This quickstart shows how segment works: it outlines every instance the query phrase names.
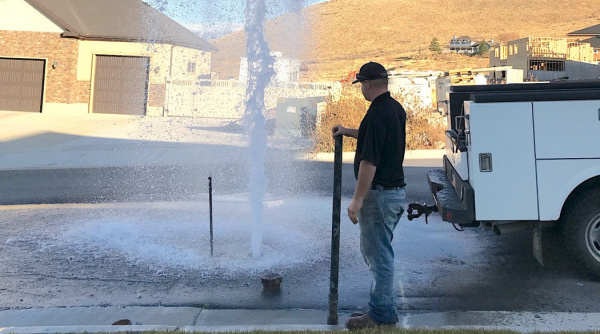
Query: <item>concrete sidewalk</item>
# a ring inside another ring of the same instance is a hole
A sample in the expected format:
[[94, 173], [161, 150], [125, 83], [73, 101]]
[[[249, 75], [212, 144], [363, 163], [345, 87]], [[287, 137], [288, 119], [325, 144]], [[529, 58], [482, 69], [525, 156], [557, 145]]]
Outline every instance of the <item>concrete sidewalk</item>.
[[[348, 312], [340, 311], [338, 315], [338, 325], [327, 325], [328, 310], [252, 310], [228, 309], [216, 310], [188, 307], [73, 307], [67, 308], [29, 309], [0, 311], [0, 333], [88, 333], [113, 332], [166, 331], [179, 330], [189, 332], [243, 332], [256, 330], [277, 331], [317, 331], [342, 330], [349, 316]], [[460, 328], [475, 328], [492, 330], [510, 330], [527, 333], [538, 331], [590, 331], [600, 329], [600, 313], [546, 313], [489, 311], [423, 312], [414, 311], [399, 314], [398, 328], [428, 328], [437, 329]], [[110, 325], [118, 320], [130, 320], [133, 325]]]
[[[180, 166], [201, 165], [206, 162], [219, 163], [244, 162], [248, 160], [248, 136], [234, 126], [233, 120], [219, 119], [168, 118], [156, 117], [139, 117], [123, 115], [85, 114], [38, 114], [0, 111], [0, 170], [16, 170], [62, 168], [165, 166]], [[314, 154], [307, 152], [311, 142], [305, 138], [291, 138], [269, 136], [268, 143], [270, 150], [276, 154], [285, 154], [286, 159], [303, 159], [333, 162], [333, 153]], [[444, 150], [406, 151], [405, 166], [441, 167]], [[345, 152], [343, 161], [350, 164], [353, 159], [353, 152]]]

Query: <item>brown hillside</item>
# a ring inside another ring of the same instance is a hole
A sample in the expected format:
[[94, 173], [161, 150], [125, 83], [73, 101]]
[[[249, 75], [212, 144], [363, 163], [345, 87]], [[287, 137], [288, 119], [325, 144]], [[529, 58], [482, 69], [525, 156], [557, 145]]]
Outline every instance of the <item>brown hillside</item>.
[[[469, 67], [488, 67], [487, 58], [453, 55], [429, 55], [426, 51], [432, 38], [437, 37], [443, 47], [454, 36], [468, 35], [477, 40], [483, 39], [505, 41], [527, 36], [566, 37], [567, 33], [600, 23], [600, 5], [597, 0], [565, 0], [558, 2], [549, 2], [545, 0], [506, 0], [501, 2], [492, 0], [332, 0], [327, 2], [304, 8], [300, 14], [287, 14], [267, 22], [267, 39], [271, 50], [282, 52], [284, 56], [300, 58], [307, 66], [308, 70], [304, 79], [318, 81], [338, 80], [356, 70], [364, 61], [375, 60], [390, 68], [445, 70]], [[219, 50], [213, 56], [213, 70], [217, 72], [220, 78], [237, 77], [239, 70], [239, 60], [245, 53], [245, 32], [237, 32], [212, 41]]]

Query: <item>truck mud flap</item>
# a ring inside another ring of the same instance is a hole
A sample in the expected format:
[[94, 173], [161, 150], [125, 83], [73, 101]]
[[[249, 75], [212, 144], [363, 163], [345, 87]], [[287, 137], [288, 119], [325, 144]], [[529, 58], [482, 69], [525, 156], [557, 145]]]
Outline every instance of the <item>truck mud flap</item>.
[[[429, 171], [427, 175], [429, 186], [439, 212], [443, 220], [449, 222], [457, 224], [466, 227], [479, 225], [475, 220], [474, 204], [473, 199], [473, 191], [468, 182], [460, 180], [460, 179], [454, 170], [446, 159], [444, 160], [445, 170], [435, 170]], [[450, 174], [453, 178], [456, 186], [450, 181], [447, 174]], [[461, 194], [459, 197], [459, 191]]]

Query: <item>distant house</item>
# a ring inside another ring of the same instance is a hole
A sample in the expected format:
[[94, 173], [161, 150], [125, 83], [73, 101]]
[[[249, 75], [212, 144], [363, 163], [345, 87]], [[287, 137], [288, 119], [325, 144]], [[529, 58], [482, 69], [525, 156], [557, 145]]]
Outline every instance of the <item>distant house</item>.
[[600, 35], [600, 24], [597, 25], [589, 27], [583, 29], [568, 33], [567, 36], [571, 37], [586, 38], [593, 37], [599, 35]]
[[485, 44], [488, 46], [488, 50], [493, 46], [497, 44], [492, 41], [487, 41], [483, 40], [479, 42], [473, 40], [468, 36], [464, 36], [458, 37], [454, 36], [450, 41], [449, 46], [449, 50], [452, 52], [469, 54], [473, 54], [477, 53], [481, 50], [481, 46]]
[[599, 35], [583, 40], [581, 40], [580, 43], [588, 43], [593, 47], [594, 51], [594, 60], [596, 61], [600, 61], [600, 35]]
[[490, 51], [490, 67], [511, 66], [516, 69], [522, 69], [525, 80], [583, 79], [600, 78], [600, 66], [594, 60], [594, 54], [592, 46], [588, 43], [576, 42], [570, 42], [565, 38], [535, 37], [528, 37], [511, 41], [506, 44], [493, 47]]
[[477, 52], [477, 46], [476, 48], [477, 43], [471, 40], [470, 36], [460, 36], [462, 37], [453, 36], [449, 44], [449, 48], [451, 52], [462, 53], [472, 54]]
[[571, 32], [566, 35], [572, 38], [576, 38], [578, 42], [583, 43], [589, 43], [594, 49], [594, 61], [600, 61], [600, 24], [586, 28], [572, 32]]
[[[300, 81], [301, 63], [299, 60], [290, 58], [283, 57], [282, 52], [271, 51], [270, 54], [274, 59], [273, 69], [275, 73], [271, 81], [272, 84], [298, 83]], [[239, 80], [245, 83], [248, 79], [248, 61], [247, 57], [242, 57], [240, 63]]]
[[163, 115], [167, 106], [168, 84], [177, 80], [209, 79], [211, 71], [211, 52], [215, 50], [209, 43], [140, 0], [0, 0], [0, 110], [40, 112], [82, 112], [148, 115]]

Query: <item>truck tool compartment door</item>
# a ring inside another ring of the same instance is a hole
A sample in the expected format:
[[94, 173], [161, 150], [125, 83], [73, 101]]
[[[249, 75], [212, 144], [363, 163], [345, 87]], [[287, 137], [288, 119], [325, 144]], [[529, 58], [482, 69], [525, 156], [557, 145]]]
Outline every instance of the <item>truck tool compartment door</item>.
[[585, 101], [567, 101], [533, 102], [535, 126], [536, 159], [579, 159], [600, 158], [600, 152], [598, 148], [600, 144], [600, 101], [594, 100]]
[[535, 129], [535, 136], [538, 182], [539, 186], [539, 200], [540, 220], [555, 220], [559, 218], [564, 202], [572, 191], [581, 183], [590, 178], [600, 174], [600, 100], [590, 100], [578, 101], [569, 101], [533, 102]]
[[[467, 121], [468, 139], [469, 181], [474, 190], [476, 220], [480, 221], [493, 220], [538, 220], [537, 190], [533, 125], [533, 108], [531, 102], [479, 103], [465, 102], [465, 111], [468, 116]], [[491, 170], [482, 167], [481, 156], [490, 157]]]

